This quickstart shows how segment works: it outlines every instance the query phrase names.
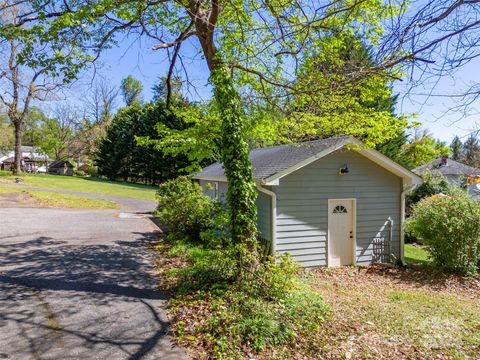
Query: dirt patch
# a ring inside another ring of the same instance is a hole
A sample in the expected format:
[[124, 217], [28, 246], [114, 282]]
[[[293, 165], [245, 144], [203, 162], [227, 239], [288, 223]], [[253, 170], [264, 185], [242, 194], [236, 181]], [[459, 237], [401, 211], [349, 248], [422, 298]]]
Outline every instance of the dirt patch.
[[20, 207], [32, 207], [36, 205], [36, 202], [33, 196], [27, 192], [21, 191], [22, 192], [4, 193], [0, 193], [0, 207], [7, 207], [11, 206]]

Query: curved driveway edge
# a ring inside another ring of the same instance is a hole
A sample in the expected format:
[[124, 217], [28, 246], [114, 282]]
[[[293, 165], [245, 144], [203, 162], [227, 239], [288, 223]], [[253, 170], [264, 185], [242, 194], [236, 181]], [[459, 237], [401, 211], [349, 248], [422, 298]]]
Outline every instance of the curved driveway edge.
[[55, 193], [60, 193], [84, 196], [94, 198], [98, 198], [113, 201], [121, 205], [122, 210], [128, 211], [139, 212], [143, 213], [152, 212], [155, 208], [157, 204], [153, 201], [119, 196], [104, 194], [60, 189], [39, 187], [17, 184], [1, 183], [0, 185], [3, 187], [8, 187], [21, 189], [25, 189], [45, 191]]

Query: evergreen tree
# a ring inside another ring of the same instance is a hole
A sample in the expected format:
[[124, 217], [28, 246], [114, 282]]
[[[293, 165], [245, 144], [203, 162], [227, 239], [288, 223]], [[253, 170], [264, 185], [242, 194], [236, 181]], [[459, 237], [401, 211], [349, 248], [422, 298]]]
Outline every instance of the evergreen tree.
[[[171, 89], [170, 90], [170, 101], [177, 103], [186, 103], [188, 102], [186, 98], [183, 94], [183, 86], [182, 79], [178, 76], [174, 76], [170, 82]], [[158, 83], [152, 87], [153, 97], [153, 101], [167, 101], [168, 92], [167, 81], [167, 77], [160, 77]]]
[[463, 145], [461, 141], [458, 136], [455, 136], [450, 145], [451, 153], [451, 158], [454, 160], [458, 161], [462, 159], [462, 149]]
[[283, 107], [290, 108], [290, 113], [283, 122], [279, 121], [275, 131], [280, 137], [280, 142], [305, 140], [338, 135], [351, 135], [362, 140], [368, 145], [378, 145], [398, 137], [404, 129], [408, 122], [402, 117], [396, 116], [394, 108], [397, 96], [392, 93], [391, 81], [384, 75], [377, 73], [372, 73], [360, 79], [358, 73], [377, 65], [372, 53], [372, 49], [363, 42], [361, 38], [338, 31], [335, 35], [318, 40], [320, 45], [318, 51], [305, 58], [295, 85], [305, 89], [313, 89], [296, 94], [292, 101], [288, 101]]
[[404, 149], [408, 141], [408, 136], [403, 129], [396, 137], [384, 143], [377, 146], [376, 149], [377, 150], [394, 161], [403, 166], [408, 168], [410, 165], [408, 159], [405, 158], [404, 153]]
[[98, 168], [99, 174], [109, 178], [157, 183], [176, 177], [180, 169], [187, 167], [188, 163], [185, 156], [168, 156], [153, 145], [139, 145], [136, 137], [149, 137], [156, 133], [156, 129], [159, 124], [168, 128], [180, 130], [184, 128], [184, 123], [170, 112], [162, 101], [157, 103], [142, 105], [135, 103], [131, 106], [121, 109], [114, 118], [111, 124], [107, 129], [106, 137], [101, 143], [94, 162]]
[[477, 137], [472, 133], [464, 143], [463, 146], [464, 161], [467, 165], [471, 166], [476, 167], [480, 166], [480, 145]]
[[143, 87], [142, 83], [131, 75], [128, 76], [121, 81], [121, 91], [125, 102], [127, 106], [131, 106], [135, 103], [142, 103], [142, 95]]

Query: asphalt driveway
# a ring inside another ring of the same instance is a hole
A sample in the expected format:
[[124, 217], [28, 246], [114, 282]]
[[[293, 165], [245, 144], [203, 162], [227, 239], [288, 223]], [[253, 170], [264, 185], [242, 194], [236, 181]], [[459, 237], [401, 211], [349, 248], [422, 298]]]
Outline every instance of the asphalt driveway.
[[0, 359], [185, 359], [183, 351], [173, 346], [167, 334], [168, 325], [165, 313], [165, 295], [157, 289], [153, 266], [153, 254], [149, 247], [159, 230], [148, 218], [132, 212], [147, 205], [143, 203], [136, 206], [125, 207], [120, 211], [109, 211], [15, 208], [0, 208]]

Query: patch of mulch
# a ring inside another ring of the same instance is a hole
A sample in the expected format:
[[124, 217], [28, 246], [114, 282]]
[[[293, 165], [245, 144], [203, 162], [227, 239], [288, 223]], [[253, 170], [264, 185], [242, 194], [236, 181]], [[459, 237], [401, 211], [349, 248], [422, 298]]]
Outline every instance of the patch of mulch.
[[158, 243], [155, 245], [154, 249], [158, 255], [155, 258], [155, 267], [157, 271], [158, 276], [157, 276], [159, 288], [168, 292], [173, 293], [177, 284], [177, 278], [172, 274], [176, 269], [180, 269], [186, 267], [188, 263], [183, 257], [179, 256], [172, 256], [168, 255], [168, 251], [170, 247], [166, 242], [160, 239]]
[[194, 299], [183, 298], [181, 306], [177, 304], [173, 296], [178, 285], [178, 279], [174, 272], [187, 266], [188, 262], [183, 256], [172, 256], [167, 253], [171, 247], [161, 236], [154, 249], [158, 255], [155, 259], [155, 265], [158, 276], [158, 285], [160, 289], [172, 295], [167, 311], [171, 324], [169, 331], [177, 345], [187, 350], [193, 359], [209, 359], [209, 353], [211, 352], [212, 342], [206, 339], [195, 336], [197, 327], [208, 320], [208, 315], [212, 310], [206, 297], [203, 301], [194, 301]]

